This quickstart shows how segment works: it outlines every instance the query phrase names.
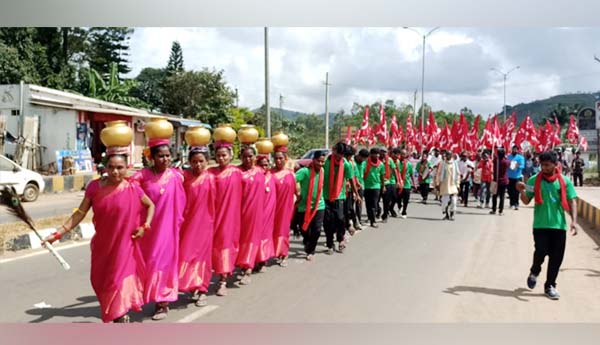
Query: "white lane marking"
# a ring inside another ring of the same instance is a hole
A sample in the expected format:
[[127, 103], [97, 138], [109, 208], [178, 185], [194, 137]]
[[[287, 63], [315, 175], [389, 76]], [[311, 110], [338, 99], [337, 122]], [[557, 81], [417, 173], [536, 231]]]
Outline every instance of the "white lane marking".
[[201, 306], [199, 310], [192, 313], [188, 315], [177, 321], [175, 322], [180, 323], [189, 323], [213, 311], [219, 308], [219, 306], [215, 305], [208, 305], [203, 307], [202, 308]]
[[[45, 254], [49, 254], [49, 252], [48, 251], [44, 249], [37, 252], [24, 255], [12, 258], [9, 258], [0, 260], [0, 264], [2, 264], [18, 260], [24, 259], [41, 255]], [[54, 248], [58, 251], [60, 251], [85, 245], [87, 245], [91, 242], [88, 240], [89, 241], [80, 242], [66, 245], [56, 248]]]

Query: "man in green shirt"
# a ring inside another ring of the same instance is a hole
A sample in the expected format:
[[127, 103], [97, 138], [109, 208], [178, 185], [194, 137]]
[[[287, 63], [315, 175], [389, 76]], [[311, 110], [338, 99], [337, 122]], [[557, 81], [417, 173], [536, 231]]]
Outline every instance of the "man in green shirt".
[[[302, 231], [304, 248], [307, 255], [306, 259], [310, 262], [313, 258], [323, 223], [325, 208], [325, 203], [323, 197], [323, 166], [325, 162], [325, 151], [316, 151], [313, 157], [311, 164], [298, 170], [295, 175], [296, 183], [297, 210], [295, 223], [299, 225]], [[311, 195], [309, 200], [309, 193]]]
[[380, 190], [384, 184], [385, 170], [384, 166], [379, 159], [379, 149], [373, 147], [370, 151], [369, 159], [363, 162], [361, 168], [363, 172], [364, 184], [364, 195], [368, 218], [370, 223], [371, 227], [376, 228], [378, 227], [375, 221], [375, 217], [377, 209], [377, 204], [379, 200]]
[[324, 170], [324, 188], [323, 193], [326, 206], [324, 220], [324, 228], [326, 236], [326, 245], [328, 249], [327, 254], [331, 255], [334, 251], [334, 234], [338, 243], [337, 252], [343, 253], [345, 246], [344, 236], [346, 231], [345, 222], [344, 206], [346, 198], [346, 182], [349, 181], [353, 193], [356, 194], [356, 187], [353, 181], [353, 169], [351, 164], [343, 157], [346, 150], [346, 144], [342, 142], [338, 142], [333, 148], [332, 153], [325, 161]]
[[535, 248], [532, 265], [527, 280], [527, 284], [530, 289], [536, 288], [537, 277], [541, 271], [541, 266], [546, 256], [549, 256], [545, 287], [545, 295], [551, 299], [556, 300], [561, 297], [556, 289], [556, 281], [564, 255], [565, 250], [567, 223], [564, 211], [568, 211], [572, 221], [570, 227], [571, 235], [576, 235], [578, 231], [576, 201], [577, 196], [572, 183], [568, 178], [560, 173], [557, 168], [558, 158], [555, 152], [550, 151], [540, 154], [539, 159], [541, 163], [541, 172], [529, 179], [526, 184], [522, 182], [517, 182], [517, 188], [522, 202], [527, 205], [531, 200], [535, 198], [533, 229]]
[[406, 149], [400, 150], [401, 159], [398, 164], [397, 168], [399, 176], [399, 184], [400, 194], [398, 200], [398, 207], [402, 209], [401, 217], [406, 220], [407, 216], [407, 209], [410, 198], [412, 187], [412, 179], [414, 172], [412, 164], [408, 161], [408, 153]]
[[397, 181], [398, 179], [397, 166], [393, 158], [384, 153], [383, 157], [384, 171], [384, 186], [382, 200], [383, 198], [383, 206], [382, 223], [386, 223], [388, 216], [396, 217], [396, 213], [393, 211], [393, 207], [396, 200], [397, 189], [398, 187]]
[[[352, 179], [353, 181], [348, 180], [346, 183], [346, 200], [344, 204], [345, 224], [345, 228], [352, 237], [356, 231], [362, 229], [358, 222], [355, 205], [361, 202], [360, 198], [361, 198], [360, 194], [361, 184], [360, 184], [358, 164], [354, 161], [354, 156], [356, 153], [355, 149], [350, 145], [346, 145], [344, 157], [349, 162], [352, 167]], [[352, 182], [354, 183], [356, 190], [352, 190]]]
[[433, 166], [428, 160], [428, 156], [426, 152], [424, 152], [420, 161], [417, 163], [416, 168], [418, 173], [419, 187], [422, 198], [421, 204], [426, 204], [427, 202], [428, 196], [430, 189]]
[[360, 230], [364, 224], [362, 220], [362, 210], [364, 202], [364, 193], [365, 189], [364, 170], [365, 166], [363, 163], [369, 159], [369, 150], [362, 148], [359, 152], [355, 157], [355, 168], [354, 172], [355, 174], [358, 191], [359, 199], [355, 200], [355, 211], [356, 219], [358, 223], [359, 227], [358, 229]]

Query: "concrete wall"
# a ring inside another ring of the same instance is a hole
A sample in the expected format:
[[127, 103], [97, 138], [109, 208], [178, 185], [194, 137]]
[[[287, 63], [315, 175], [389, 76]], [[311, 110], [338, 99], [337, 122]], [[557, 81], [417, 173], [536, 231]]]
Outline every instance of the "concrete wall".
[[[19, 130], [20, 117], [11, 115], [13, 110], [20, 110], [20, 85], [0, 85], [0, 115], [4, 115], [6, 120], [6, 130], [15, 136], [18, 136]], [[15, 145], [6, 143], [4, 148], [5, 152], [0, 152], [0, 154], [14, 154]]]
[[25, 112], [27, 116], [38, 116], [40, 125], [39, 144], [47, 148], [42, 152], [42, 166], [56, 161], [56, 155], [55, 151], [60, 150], [75, 150], [77, 147], [76, 139], [77, 111], [75, 110], [52, 108], [30, 104], [25, 105]]

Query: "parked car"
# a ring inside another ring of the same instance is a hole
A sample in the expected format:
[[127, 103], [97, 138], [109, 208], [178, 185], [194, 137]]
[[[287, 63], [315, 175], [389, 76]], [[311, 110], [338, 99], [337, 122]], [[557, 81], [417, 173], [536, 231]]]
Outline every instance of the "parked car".
[[326, 148], [320, 148], [318, 149], [312, 149], [306, 152], [301, 158], [297, 160], [295, 166], [295, 170], [297, 170], [303, 167], [307, 166], [312, 162], [315, 152], [321, 151], [325, 151], [325, 156], [328, 156], [331, 152], [331, 150]]
[[35, 201], [45, 188], [45, 184], [41, 175], [33, 171], [21, 167], [11, 160], [0, 154], [0, 188], [7, 186], [12, 187], [19, 196], [21, 196], [23, 201], [30, 202]]

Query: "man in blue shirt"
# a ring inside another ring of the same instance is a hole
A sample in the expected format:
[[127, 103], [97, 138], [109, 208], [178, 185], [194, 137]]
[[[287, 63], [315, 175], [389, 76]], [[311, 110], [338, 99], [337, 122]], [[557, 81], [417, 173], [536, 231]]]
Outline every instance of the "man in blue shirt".
[[516, 187], [517, 183], [522, 181], [523, 177], [523, 170], [525, 167], [525, 160], [523, 156], [518, 152], [518, 145], [513, 145], [511, 154], [507, 157], [510, 162], [508, 173], [509, 180], [508, 191], [510, 202], [511, 209], [518, 210], [519, 206], [519, 192]]

